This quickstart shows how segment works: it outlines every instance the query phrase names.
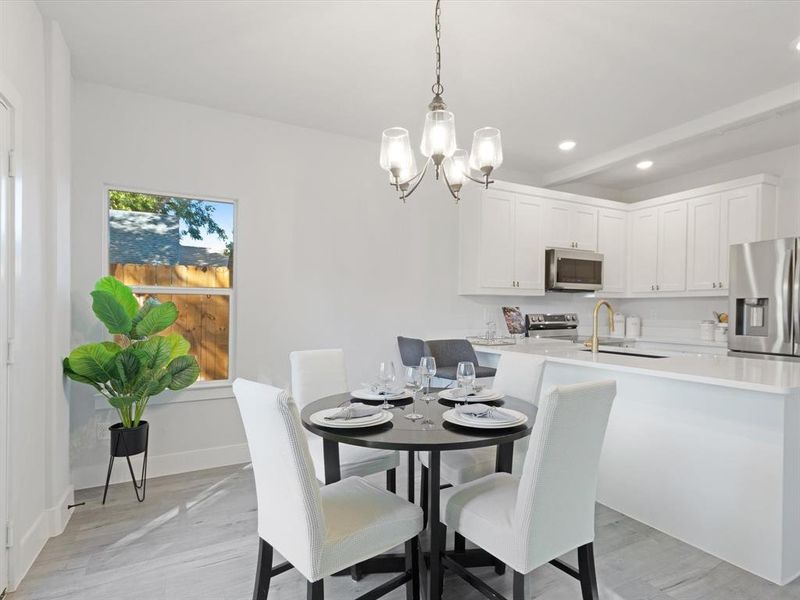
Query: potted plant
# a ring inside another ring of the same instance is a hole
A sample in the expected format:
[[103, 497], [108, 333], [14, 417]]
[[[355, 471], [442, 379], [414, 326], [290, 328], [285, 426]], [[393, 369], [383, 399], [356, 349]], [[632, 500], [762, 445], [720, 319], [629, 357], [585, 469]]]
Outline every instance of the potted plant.
[[130, 457], [145, 452], [141, 483], [134, 482], [137, 498], [142, 501], [137, 490], [143, 489], [145, 481], [149, 426], [142, 418], [149, 399], [167, 390], [181, 390], [196, 382], [200, 372], [196, 358], [189, 354], [190, 343], [178, 333], [157, 335], [173, 324], [179, 315], [175, 303], [149, 298], [140, 306], [131, 289], [114, 277], [108, 276], [98, 280], [92, 293], [92, 311], [114, 337], [114, 341], [91, 343], [76, 347], [63, 362], [64, 374], [71, 379], [91, 386], [104, 396], [119, 415], [120, 422], [111, 426], [111, 455], [106, 483], [106, 494], [114, 457], [125, 457], [130, 465]]

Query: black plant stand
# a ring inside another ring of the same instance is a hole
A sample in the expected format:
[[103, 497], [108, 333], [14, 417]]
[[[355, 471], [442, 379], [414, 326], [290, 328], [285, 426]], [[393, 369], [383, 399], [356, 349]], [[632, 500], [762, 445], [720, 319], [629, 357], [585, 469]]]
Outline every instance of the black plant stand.
[[[105, 504], [111, 475], [115, 458], [120, 457], [126, 458], [135, 492], [138, 502], [144, 502], [146, 493], [146, 477], [148, 456], [149, 426], [148, 421], [141, 421], [137, 428], [124, 428], [121, 423], [113, 424], [109, 429], [111, 433], [110, 457], [102, 504]], [[141, 477], [137, 484], [130, 457], [144, 453]]]

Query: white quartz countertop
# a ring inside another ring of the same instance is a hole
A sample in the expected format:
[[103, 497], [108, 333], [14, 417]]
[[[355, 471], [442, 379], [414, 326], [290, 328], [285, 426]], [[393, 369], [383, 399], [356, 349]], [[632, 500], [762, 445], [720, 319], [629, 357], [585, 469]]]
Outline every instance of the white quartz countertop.
[[[584, 350], [583, 345], [560, 340], [523, 340], [515, 345], [501, 346], [490, 346], [474, 345], [476, 352], [502, 355], [508, 352], [519, 352], [544, 357], [550, 362], [662, 377], [666, 378], [784, 395], [800, 392], [800, 362], [709, 355], [705, 354], [670, 356], [662, 358], [649, 358], [616, 354], [593, 353]], [[618, 352], [650, 354], [664, 356], [659, 350], [625, 349], [611, 346], [606, 348], [600, 348]]]

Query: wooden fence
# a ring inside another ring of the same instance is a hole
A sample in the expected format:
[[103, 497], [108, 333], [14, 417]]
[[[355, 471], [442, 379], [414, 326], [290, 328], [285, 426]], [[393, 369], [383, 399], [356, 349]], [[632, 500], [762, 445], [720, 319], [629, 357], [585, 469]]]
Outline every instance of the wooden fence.
[[[200, 379], [207, 381], [228, 379], [229, 361], [230, 297], [222, 294], [205, 294], [188, 293], [184, 294], [153, 294], [161, 302], [173, 301], [179, 310], [179, 320], [164, 333], [176, 332], [184, 336], [191, 344], [190, 352], [197, 357], [201, 370]], [[227, 267], [206, 267], [174, 265], [112, 264], [110, 273], [128, 285], [135, 286], [152, 285], [182, 287], [226, 287], [231, 278]], [[136, 294], [142, 301], [148, 294]]]

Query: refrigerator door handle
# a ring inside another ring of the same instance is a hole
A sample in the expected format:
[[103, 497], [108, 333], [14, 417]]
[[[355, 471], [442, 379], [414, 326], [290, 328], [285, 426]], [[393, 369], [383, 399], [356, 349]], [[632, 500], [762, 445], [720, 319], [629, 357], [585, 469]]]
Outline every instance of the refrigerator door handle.
[[791, 309], [792, 313], [791, 317], [794, 354], [800, 356], [800, 237], [795, 242], [795, 248], [792, 257], [793, 262], [791, 288]]

